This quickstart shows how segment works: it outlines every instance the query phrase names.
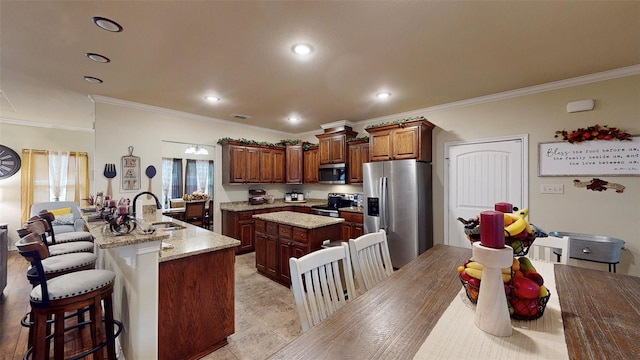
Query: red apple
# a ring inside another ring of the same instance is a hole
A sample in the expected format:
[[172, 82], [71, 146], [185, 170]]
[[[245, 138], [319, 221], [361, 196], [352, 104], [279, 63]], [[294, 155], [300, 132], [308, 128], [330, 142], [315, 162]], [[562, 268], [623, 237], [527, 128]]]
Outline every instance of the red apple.
[[476, 288], [477, 289], [479, 289], [480, 285], [480, 280], [479, 280], [475, 278], [470, 278], [472, 279], [468, 280], [469, 285], [470, 285]]
[[542, 276], [538, 273], [535, 271], [530, 271], [532, 270], [524, 272], [524, 275], [525, 277], [534, 281], [539, 285], [543, 285], [544, 284], [544, 280]]
[[524, 277], [514, 277], [512, 281], [513, 281], [513, 292], [515, 297], [526, 299], [537, 299], [539, 295], [540, 291], [540, 286], [534, 281], [528, 278]]
[[515, 314], [527, 317], [535, 317], [538, 313], [538, 303], [537, 299], [527, 299], [511, 298], [510, 301], [513, 306]]
[[463, 271], [459, 273], [460, 278], [465, 281], [468, 282], [469, 282], [471, 278], [472, 279], [465, 271]]

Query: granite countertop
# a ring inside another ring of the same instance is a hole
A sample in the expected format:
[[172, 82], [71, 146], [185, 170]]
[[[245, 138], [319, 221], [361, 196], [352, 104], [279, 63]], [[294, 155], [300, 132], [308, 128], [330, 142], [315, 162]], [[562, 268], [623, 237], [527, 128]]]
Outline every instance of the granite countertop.
[[347, 207], [339, 208], [338, 211], [343, 212], [362, 213], [363, 213], [363, 207], [355, 207], [351, 206], [353, 207]]
[[83, 215], [87, 225], [100, 249], [106, 249], [155, 241], [161, 241], [161, 247], [159, 255], [159, 262], [172, 260], [207, 252], [215, 251], [240, 245], [240, 241], [181, 221], [161, 214], [159, 211], [154, 214], [146, 214], [142, 219], [145, 224], [150, 224], [154, 222], [163, 222], [173, 224], [177, 227], [185, 227], [181, 229], [172, 230], [159, 228], [152, 234], [145, 234], [138, 228], [128, 234], [117, 236], [111, 233], [108, 225], [105, 221], [89, 222], [86, 214]]
[[280, 212], [275, 212], [264, 214], [259, 214], [253, 215], [253, 218], [274, 222], [281, 224], [294, 226], [307, 229], [311, 229], [338, 224], [345, 221], [343, 218], [338, 218], [323, 216], [287, 211], [282, 211]]
[[258, 205], [250, 205], [248, 201], [230, 202], [226, 202], [220, 203], [220, 209], [228, 211], [244, 211], [262, 209], [267, 209], [283, 207], [289, 206], [304, 207], [310, 207], [314, 205], [327, 205], [327, 199], [308, 199], [303, 202], [286, 202], [282, 199], [276, 199], [272, 205], [267, 203]]

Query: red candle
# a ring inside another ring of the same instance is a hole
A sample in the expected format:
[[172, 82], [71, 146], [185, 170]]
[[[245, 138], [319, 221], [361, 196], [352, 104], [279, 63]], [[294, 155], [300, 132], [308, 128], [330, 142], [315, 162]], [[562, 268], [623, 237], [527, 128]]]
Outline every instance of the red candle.
[[509, 213], [513, 212], [513, 206], [511, 203], [503, 202], [499, 202], [500, 203], [496, 203], [494, 206], [495, 211], [498, 211], [504, 213]]
[[498, 249], [502, 249], [505, 245], [504, 232], [504, 216], [502, 212], [496, 211], [485, 211], [480, 213], [480, 230], [481, 244], [484, 246]]

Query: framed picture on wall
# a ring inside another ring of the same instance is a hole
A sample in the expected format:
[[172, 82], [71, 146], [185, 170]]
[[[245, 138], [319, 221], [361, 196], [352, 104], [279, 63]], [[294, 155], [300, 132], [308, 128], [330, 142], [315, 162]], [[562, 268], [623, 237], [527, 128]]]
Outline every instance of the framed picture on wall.
[[601, 140], [585, 141], [578, 143], [559, 142], [539, 143], [539, 176], [640, 176], [640, 136], [634, 136], [629, 140]]

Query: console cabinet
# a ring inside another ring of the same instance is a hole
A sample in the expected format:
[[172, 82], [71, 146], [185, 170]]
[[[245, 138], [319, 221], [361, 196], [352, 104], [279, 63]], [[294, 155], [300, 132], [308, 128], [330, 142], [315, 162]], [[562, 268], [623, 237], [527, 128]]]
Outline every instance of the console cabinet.
[[382, 161], [408, 159], [415, 159], [428, 162], [432, 162], [432, 130], [435, 126], [425, 119], [420, 119], [397, 124], [388, 125], [372, 128], [365, 129], [369, 134], [369, 161]]

